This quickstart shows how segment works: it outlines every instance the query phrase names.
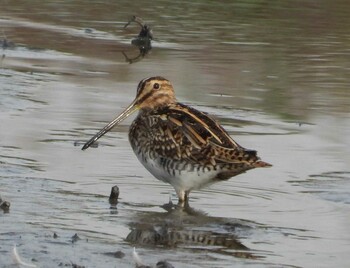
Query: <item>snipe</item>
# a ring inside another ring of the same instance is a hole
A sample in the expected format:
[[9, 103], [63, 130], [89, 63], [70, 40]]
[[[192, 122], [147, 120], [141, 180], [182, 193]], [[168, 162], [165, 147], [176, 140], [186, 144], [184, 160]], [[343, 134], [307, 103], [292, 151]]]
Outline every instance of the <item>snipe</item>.
[[260, 160], [256, 151], [243, 148], [231, 138], [219, 123], [207, 114], [185, 105], [177, 102], [172, 85], [167, 79], [158, 76], [141, 80], [138, 85], [136, 98], [125, 110], [87, 142], [82, 149], [86, 149], [102, 136], [135, 111], [139, 111], [138, 115], [131, 125], [129, 132], [129, 139], [132, 147], [139, 160], [149, 172], [153, 174], [157, 179], [170, 184], [174, 187], [180, 202], [188, 201], [190, 190], [198, 189], [216, 182], [230, 178], [251, 169], [259, 167], [268, 167], [272, 165]]

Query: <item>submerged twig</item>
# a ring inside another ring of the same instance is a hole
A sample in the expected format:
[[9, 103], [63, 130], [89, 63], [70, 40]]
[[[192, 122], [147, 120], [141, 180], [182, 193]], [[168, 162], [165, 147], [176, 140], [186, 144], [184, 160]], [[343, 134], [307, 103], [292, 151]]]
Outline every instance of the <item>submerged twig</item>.
[[151, 28], [151, 27], [144, 23], [142, 19], [138, 17], [134, 16], [133, 16], [124, 27], [124, 29], [132, 22], [134, 22], [138, 24], [141, 28], [140, 32], [136, 38], [132, 39], [131, 43], [138, 48], [139, 48], [139, 55], [133, 58], [128, 57], [124, 52], [122, 52], [127, 62], [132, 63], [136, 62], [140, 60], [152, 49], [151, 42], [153, 39], [153, 32]]

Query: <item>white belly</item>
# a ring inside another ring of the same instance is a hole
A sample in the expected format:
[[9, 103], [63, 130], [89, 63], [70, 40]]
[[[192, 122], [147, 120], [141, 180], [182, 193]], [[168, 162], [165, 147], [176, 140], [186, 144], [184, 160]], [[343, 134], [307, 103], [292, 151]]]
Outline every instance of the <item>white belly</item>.
[[172, 185], [176, 189], [174, 190], [190, 191], [195, 189], [199, 189], [203, 187], [213, 183], [218, 171], [212, 170], [212, 171], [194, 168], [189, 167], [189, 166], [173, 170], [168, 170], [163, 167], [158, 160], [147, 158], [147, 160], [141, 155], [137, 155], [138, 158], [148, 171], [159, 180]]

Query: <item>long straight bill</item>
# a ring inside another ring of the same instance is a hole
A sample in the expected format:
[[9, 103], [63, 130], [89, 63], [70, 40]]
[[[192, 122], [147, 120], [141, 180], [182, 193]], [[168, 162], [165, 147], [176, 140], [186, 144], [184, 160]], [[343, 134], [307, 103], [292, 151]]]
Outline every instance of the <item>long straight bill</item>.
[[96, 141], [105, 134], [109, 131], [116, 125], [123, 121], [123, 120], [134, 112], [139, 109], [138, 105], [135, 104], [135, 101], [129, 105], [125, 110], [112, 121], [109, 123], [95, 135], [87, 142], [86, 142], [82, 148], [82, 150], [84, 150], [88, 148]]

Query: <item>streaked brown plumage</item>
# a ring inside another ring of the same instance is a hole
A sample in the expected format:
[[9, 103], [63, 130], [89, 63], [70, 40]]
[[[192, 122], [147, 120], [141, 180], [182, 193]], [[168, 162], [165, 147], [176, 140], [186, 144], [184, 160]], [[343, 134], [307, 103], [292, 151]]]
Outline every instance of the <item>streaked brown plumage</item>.
[[139, 110], [139, 114], [130, 127], [129, 138], [132, 148], [142, 164], [158, 179], [170, 184], [175, 188], [180, 202], [186, 201], [191, 190], [200, 188], [218, 181], [228, 179], [250, 169], [258, 167], [268, 167], [272, 165], [260, 160], [255, 151], [246, 149], [236, 143], [218, 123], [207, 114], [185, 105], [177, 102], [171, 82], [162, 77], [152, 77], [143, 80], [139, 83], [135, 99], [129, 107], [85, 144], [83, 150], [87, 148], [115, 125], [119, 123], [134, 111]]

